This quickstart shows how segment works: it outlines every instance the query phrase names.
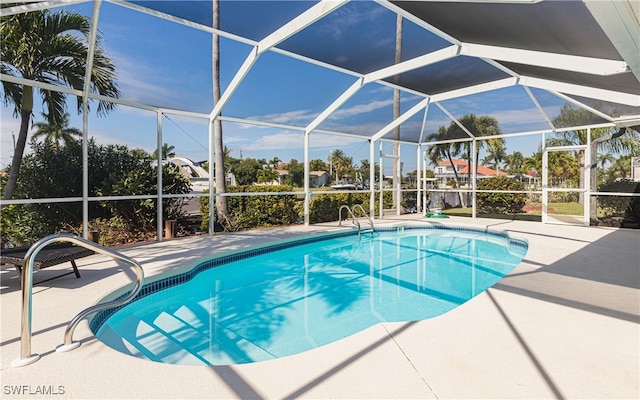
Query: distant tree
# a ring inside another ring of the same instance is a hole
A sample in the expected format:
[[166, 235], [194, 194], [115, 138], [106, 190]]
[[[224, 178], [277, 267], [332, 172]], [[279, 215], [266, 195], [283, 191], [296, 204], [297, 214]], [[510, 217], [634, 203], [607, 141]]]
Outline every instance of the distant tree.
[[605, 175], [606, 177], [606, 183], [611, 183], [617, 180], [626, 179], [630, 178], [631, 174], [631, 155], [626, 155], [620, 157], [614, 161], [612, 165], [608, 168]]
[[288, 170], [287, 180], [292, 186], [296, 186], [301, 187], [304, 183], [304, 165], [293, 158], [286, 167], [287, 172]]
[[328, 169], [327, 163], [320, 159], [315, 159], [310, 161], [310, 170], [313, 171], [328, 171], [329, 167]]
[[524, 157], [522, 153], [518, 151], [515, 151], [508, 155], [504, 157], [505, 167], [507, 172], [514, 175], [519, 174], [523, 174], [529, 171], [524, 171]]
[[68, 126], [70, 117], [69, 113], [65, 113], [59, 118], [61, 119], [51, 118], [47, 113], [41, 113], [45, 121], [34, 123], [33, 126], [36, 130], [33, 136], [34, 140], [43, 136], [45, 142], [57, 147], [61, 144], [67, 145], [77, 140], [82, 138], [82, 131], [76, 128]]
[[258, 182], [258, 172], [263, 170], [263, 166], [260, 161], [252, 158], [247, 158], [238, 161], [238, 162], [234, 167], [234, 174], [238, 185], [249, 185]]
[[[164, 143], [161, 149], [161, 152], [162, 160], [168, 160], [166, 159], [176, 156], [175, 151], [174, 153], [175, 147], [172, 145], [167, 144], [169, 143]], [[157, 159], [157, 151], [154, 151], [153, 155], [153, 159]]]
[[259, 169], [257, 172], [257, 182], [260, 183], [271, 183], [278, 178], [278, 172], [276, 172], [276, 170], [268, 168], [262, 168], [264, 169]]
[[276, 156], [273, 159], [269, 160], [268, 165], [275, 169], [277, 169], [278, 165], [283, 161]]
[[[600, 143], [597, 150], [601, 150], [606, 152], [640, 154], [640, 133], [634, 130], [628, 129], [625, 134], [617, 138], [605, 141]], [[575, 107], [567, 103], [562, 108], [560, 114], [552, 121], [554, 126], [562, 128], [565, 127], [582, 126], [589, 123], [598, 122], [594, 119], [595, 115], [585, 109]], [[548, 144], [554, 146], [579, 145], [587, 145], [587, 129], [578, 129], [574, 130], [560, 131], [557, 137], [549, 139]], [[577, 154], [577, 159], [579, 166], [579, 188], [585, 188], [586, 184], [584, 180], [585, 158], [585, 154], [584, 150], [579, 150]], [[597, 129], [591, 129], [591, 140], [610, 134], [618, 128], [599, 128]], [[618, 113], [614, 110], [605, 110], [610, 114], [616, 116]], [[583, 193], [579, 192], [579, 202], [583, 203]], [[596, 106], [596, 108], [603, 109], [604, 106]], [[593, 167], [592, 174], [597, 173]], [[598, 156], [592, 155], [596, 161]]]
[[352, 165], [353, 161], [353, 157], [348, 157], [342, 150], [338, 149], [332, 151], [330, 155], [330, 159], [331, 167], [335, 176], [336, 181], [339, 181], [342, 177], [347, 175], [351, 175], [354, 170]]
[[[454, 185], [447, 183], [449, 185], [455, 187], [459, 187], [459, 177], [457, 169], [453, 161], [453, 157], [457, 156], [460, 152], [461, 147], [459, 142], [455, 142], [453, 143], [445, 143], [430, 145], [427, 149], [427, 155], [432, 165], [437, 166], [439, 162], [445, 159], [448, 161], [453, 170], [455, 179]], [[433, 133], [427, 136], [427, 141], [441, 141], [454, 139], [451, 136], [455, 134], [454, 129], [448, 129], [441, 125], [437, 133]], [[462, 206], [464, 207], [465, 203], [463, 194], [459, 191], [459, 198]]]
[[505, 146], [504, 143], [504, 139], [500, 138], [493, 139], [487, 139], [487, 157], [489, 158], [491, 167], [495, 170], [499, 172], [500, 168], [502, 162], [506, 156]]

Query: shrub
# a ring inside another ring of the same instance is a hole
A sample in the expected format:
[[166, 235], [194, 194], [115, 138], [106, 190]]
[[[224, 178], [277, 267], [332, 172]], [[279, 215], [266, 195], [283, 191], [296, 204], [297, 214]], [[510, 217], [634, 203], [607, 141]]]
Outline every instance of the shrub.
[[[640, 197], [604, 196], [598, 196], [598, 200], [599, 206], [606, 210], [607, 215], [623, 216], [636, 221], [640, 221]], [[599, 188], [600, 193], [601, 192], [634, 193], [640, 193], [640, 183], [629, 180], [621, 180], [621, 181], [609, 183]]]
[[[522, 209], [526, 201], [526, 194], [522, 193], [477, 193], [477, 202], [478, 212], [488, 214], [503, 214], [518, 213], [523, 211]], [[525, 190], [524, 184], [520, 181], [502, 176], [498, 176], [484, 179], [478, 184], [477, 189], [482, 190], [519, 191]]]
[[[337, 221], [339, 217], [338, 213], [341, 205], [347, 205], [351, 207], [356, 204], [360, 204], [368, 214], [370, 206], [370, 194], [368, 191], [359, 193], [343, 193], [337, 192], [334, 194], [321, 194], [312, 196], [310, 203], [310, 223], [315, 223]], [[383, 197], [383, 208], [391, 208], [393, 201], [393, 192], [384, 192]], [[377, 212], [379, 208], [379, 194], [376, 193], [375, 198], [374, 210]], [[361, 216], [359, 210], [356, 210], [356, 217]], [[343, 213], [343, 218], [346, 216]]]
[[[229, 225], [221, 228], [232, 231], [257, 227], [288, 225], [298, 222], [299, 216], [296, 195], [283, 195], [275, 194], [273, 195], [245, 196], [238, 196], [228, 197], [228, 206], [231, 216]], [[246, 185], [244, 186], [231, 186], [227, 188], [227, 193], [270, 192], [292, 192], [291, 186], [283, 185]], [[208, 232], [209, 216], [209, 197], [200, 197], [200, 211], [202, 215], [201, 229]]]
[[[53, 146], [32, 140], [31, 146], [32, 152], [24, 156], [16, 194], [16, 198], [50, 198], [82, 196], [82, 145], [78, 141], [62, 146]], [[137, 150], [129, 150], [127, 146], [115, 145], [98, 145], [91, 139], [88, 143], [88, 169], [89, 196], [157, 194], [157, 170], [151, 167], [145, 153]], [[12, 243], [32, 243], [46, 235], [62, 231], [72, 231], [82, 224], [82, 201], [52, 203], [30, 204], [2, 211], [2, 238]], [[100, 219], [109, 220], [118, 216], [118, 222], [140, 233], [156, 235], [156, 220], [155, 200], [94, 201], [89, 202], [89, 220]], [[174, 168], [163, 166], [163, 194], [183, 194], [189, 192], [188, 180]], [[181, 213], [182, 199], [166, 198], [163, 202], [163, 218], [176, 219]]]

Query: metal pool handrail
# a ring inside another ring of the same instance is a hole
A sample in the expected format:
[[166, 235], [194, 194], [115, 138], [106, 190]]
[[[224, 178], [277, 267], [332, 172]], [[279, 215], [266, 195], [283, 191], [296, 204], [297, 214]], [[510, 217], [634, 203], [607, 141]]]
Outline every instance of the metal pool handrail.
[[33, 269], [36, 256], [41, 249], [54, 242], [70, 242], [94, 251], [131, 264], [136, 268], [136, 281], [134, 287], [128, 295], [120, 299], [92, 306], [80, 312], [68, 324], [64, 334], [64, 344], [59, 346], [55, 351], [62, 352], [73, 350], [79, 346], [79, 342], [73, 342], [73, 334], [78, 323], [89, 314], [103, 309], [120, 306], [132, 300], [139, 293], [144, 281], [144, 271], [139, 263], [133, 259], [92, 242], [69, 233], [59, 233], [42, 238], [28, 249], [23, 262], [23, 271], [21, 279], [22, 291], [21, 334], [21, 347], [20, 358], [13, 360], [12, 366], [16, 367], [25, 366], [35, 362], [41, 357], [37, 354], [31, 354], [32, 293], [33, 285]]
[[371, 218], [360, 204], [356, 204], [355, 206], [354, 204], [352, 211], [358, 208], [360, 209], [360, 210], [364, 215], [367, 219], [371, 227], [371, 230], [374, 231], [374, 226], [373, 222]]
[[342, 210], [345, 209], [348, 211], [348, 215], [352, 218], [353, 223], [357, 226], [358, 230], [358, 236], [360, 239], [361, 229], [361, 225], [359, 221], [355, 216], [353, 210], [359, 207], [361, 211], [365, 216], [368, 220], [371, 227], [372, 233], [375, 229], [373, 223], [371, 219], [362, 207], [361, 205], [357, 204], [352, 209], [345, 205], [341, 205], [339, 209], [339, 224], [341, 227], [342, 217]]

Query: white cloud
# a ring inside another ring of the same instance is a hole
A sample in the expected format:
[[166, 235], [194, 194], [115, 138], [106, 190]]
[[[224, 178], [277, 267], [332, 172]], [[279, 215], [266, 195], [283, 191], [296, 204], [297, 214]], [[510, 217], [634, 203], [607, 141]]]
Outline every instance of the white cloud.
[[363, 104], [361, 104], [347, 108], [338, 110], [331, 115], [331, 118], [338, 119], [342, 119], [365, 113], [371, 112], [381, 108], [387, 107], [393, 104], [393, 99], [388, 99], [384, 100], [373, 101]]
[[287, 132], [282, 132], [276, 134], [264, 136], [257, 139], [250, 144], [241, 147], [241, 149], [250, 151], [254, 150], [273, 150], [296, 149], [301, 149], [303, 145], [303, 135], [299, 133]]
[[[287, 112], [281, 113], [276, 113], [252, 116], [251, 116], [246, 119], [250, 119], [262, 121], [267, 121], [273, 123], [289, 125], [298, 125], [302, 126], [306, 125], [315, 118], [319, 114], [309, 111], [311, 110], [295, 110]], [[254, 128], [257, 126], [246, 124], [242, 127], [250, 128]]]

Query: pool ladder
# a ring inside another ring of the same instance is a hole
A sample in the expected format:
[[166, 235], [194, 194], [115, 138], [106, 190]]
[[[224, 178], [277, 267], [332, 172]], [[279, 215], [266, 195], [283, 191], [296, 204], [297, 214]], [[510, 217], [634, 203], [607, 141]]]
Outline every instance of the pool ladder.
[[36, 256], [41, 249], [54, 242], [70, 242], [94, 251], [131, 264], [135, 267], [136, 277], [135, 285], [129, 294], [121, 298], [89, 307], [77, 314], [68, 324], [64, 334], [64, 344], [57, 347], [56, 352], [65, 352], [78, 348], [81, 342], [73, 342], [73, 334], [79, 322], [89, 314], [105, 309], [123, 305], [134, 299], [142, 287], [144, 280], [144, 272], [140, 264], [131, 258], [70, 233], [60, 233], [42, 238], [28, 249], [23, 262], [23, 271], [21, 279], [22, 295], [21, 330], [21, 345], [20, 358], [12, 360], [12, 367], [19, 367], [34, 363], [41, 357], [37, 354], [31, 354], [31, 338], [33, 269]]
[[[359, 239], [362, 233], [374, 233], [375, 231], [372, 219], [369, 216], [360, 204], [357, 204], [350, 208], [346, 205], [341, 205], [339, 209], [339, 224], [341, 227], [342, 219], [342, 210], [345, 209], [347, 210], [347, 217], [351, 217], [353, 224], [357, 226], [358, 230], [358, 237]], [[368, 228], [363, 229], [359, 221], [355, 216], [354, 210], [357, 210], [358, 208], [366, 218], [369, 224]]]

